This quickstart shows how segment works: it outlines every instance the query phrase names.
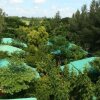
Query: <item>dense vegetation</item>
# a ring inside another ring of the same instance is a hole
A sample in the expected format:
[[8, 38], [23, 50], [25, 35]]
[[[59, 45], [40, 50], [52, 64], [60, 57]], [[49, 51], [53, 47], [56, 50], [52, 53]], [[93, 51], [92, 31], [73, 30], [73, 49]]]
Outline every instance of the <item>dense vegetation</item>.
[[[7, 58], [11, 63], [8, 64], [8, 67], [2, 66], [0, 69], [0, 94], [2, 93], [1, 99], [4, 98], [16, 98], [31, 97], [35, 97], [39, 100], [96, 100], [94, 99], [99, 100], [100, 98], [100, 57], [99, 59], [100, 53], [100, 0], [97, 1], [93, 0], [90, 7], [90, 8], [89, 12], [85, 4], [82, 8], [81, 11], [77, 10], [77, 12], [73, 14], [72, 18], [61, 18], [60, 16], [60, 12], [58, 11], [54, 17], [55, 18], [45, 18], [47, 17], [40, 18], [12, 17], [6, 16], [6, 14], [0, 8], [0, 42], [3, 46], [2, 42], [2, 38], [14, 38], [12, 39], [19, 41], [17, 42], [13, 41], [10, 45], [20, 48], [25, 52], [23, 52], [18, 54], [16, 53], [9, 54], [6, 52], [0, 51], [0, 60]], [[79, 73], [78, 76], [74, 70], [70, 71], [68, 65], [71, 61], [73, 61], [80, 60], [91, 56], [94, 56], [98, 58], [94, 60], [94, 61], [89, 64], [94, 68], [90, 71], [86, 70], [85, 69], [83, 73]], [[35, 75], [34, 71], [31, 70], [36, 67], [36, 71], [39, 73], [40, 77], [36, 78]], [[62, 71], [60, 67], [61, 65], [65, 65], [66, 66], [63, 71]], [[74, 47], [69, 48], [70, 43], [77, 44], [73, 46]], [[26, 48], [19, 42], [27, 44]], [[70, 49], [65, 49], [68, 48]]]
[[93, 0], [91, 5], [90, 7], [90, 11], [87, 10], [87, 6], [85, 5], [83, 6], [81, 12], [78, 10], [77, 11], [74, 15], [73, 13], [73, 16], [71, 20], [70, 26], [70, 30], [73, 32], [76, 32], [77, 33], [76, 36], [79, 37], [77, 42], [81, 42], [80, 43], [84, 48], [88, 48], [89, 51], [94, 52], [96, 50], [100, 50], [100, 45], [99, 47], [100, 43], [100, 18], [99, 20], [100, 16], [100, 8], [99, 4], [100, 6], [100, 2], [99, 0], [97, 1]]

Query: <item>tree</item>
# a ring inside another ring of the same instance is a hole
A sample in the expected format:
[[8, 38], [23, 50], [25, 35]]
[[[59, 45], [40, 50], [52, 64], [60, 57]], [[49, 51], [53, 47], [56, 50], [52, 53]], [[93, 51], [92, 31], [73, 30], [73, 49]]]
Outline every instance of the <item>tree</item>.
[[7, 52], [4, 52], [0, 51], [0, 59], [6, 59], [4, 58], [8, 56]]
[[39, 26], [40, 28], [41, 24], [42, 18], [34, 18], [32, 17], [29, 24], [29, 27], [35, 27], [33, 28], [38, 29]]
[[59, 36], [53, 36], [50, 41], [52, 44], [51, 46], [50, 44], [50, 49], [52, 54], [53, 54], [57, 64], [57, 66], [61, 64], [64, 64], [66, 59], [67, 63], [71, 62], [69, 61], [78, 60], [84, 58], [87, 54], [88, 53], [84, 51], [81, 47], [69, 42], [70, 41], [67, 41], [65, 37], [61, 35], [57, 35]]
[[52, 27], [51, 24], [52, 19], [50, 18], [44, 18], [41, 24], [39, 24], [45, 27], [47, 32], [50, 34], [51, 34], [51, 30], [52, 32], [51, 27]]
[[100, 58], [95, 59], [92, 63], [91, 61], [90, 63], [93, 68], [93, 71], [89, 73], [89, 76], [94, 83], [96, 83], [98, 80], [100, 76]]
[[100, 27], [99, 29], [100, 25], [100, 18], [99, 20], [100, 16], [100, 1], [98, 0], [97, 1], [93, 0], [90, 7], [90, 11], [89, 15], [91, 27], [91, 31], [92, 29], [93, 33], [96, 33], [94, 35], [93, 42], [91, 48], [94, 48], [95, 46], [95, 50], [99, 50], [100, 48], [98, 47], [100, 44], [100, 39], [97, 37], [100, 37], [99, 31], [100, 33]]
[[29, 84], [33, 79], [34, 81], [35, 76], [34, 71], [30, 68], [26, 67], [26, 65], [21, 61], [23, 60], [20, 60], [16, 58], [16, 59], [11, 60], [11, 63], [7, 66], [9, 67], [0, 68], [0, 88], [2, 92], [3, 93], [8, 94], [12, 94], [17, 93], [23, 90], [25, 90], [29, 88]]
[[63, 77], [60, 72], [60, 69], [55, 67], [51, 67], [53, 68], [48, 72], [48, 74], [50, 78], [52, 93], [50, 97], [52, 98], [49, 100], [68, 100], [69, 99], [70, 85], [70, 81], [66, 81]]
[[95, 90], [94, 85], [91, 81], [91, 80], [87, 75], [85, 72], [84, 74], [80, 74], [77, 78], [72, 87], [73, 87], [72, 92], [71, 90], [70, 95], [72, 99], [73, 100], [79, 99], [80, 100], [91, 100], [95, 94], [94, 91]]
[[88, 72], [88, 75], [93, 83], [95, 84], [95, 90], [94, 91], [95, 95], [93, 96], [97, 97], [95, 98], [99, 100], [100, 98], [100, 58], [95, 59], [93, 62], [90, 63], [93, 69], [91, 72]]
[[48, 40], [48, 34], [45, 29], [46, 28], [42, 26], [37, 29], [39, 30], [33, 30], [27, 35], [29, 44], [33, 45], [37, 47], [39, 47], [39, 45], [46, 43]]
[[0, 9], [0, 34], [4, 29], [5, 23], [5, 19], [4, 16], [5, 18], [5, 13], [3, 12], [1, 8]]
[[61, 22], [61, 18], [59, 10], [55, 15], [54, 18], [52, 18], [50, 25], [51, 23], [51, 32], [52, 34], [50, 35], [56, 35], [55, 32], [56, 29], [58, 29]]
[[66, 48], [67, 43], [68, 45], [68, 41], [66, 41], [66, 38], [64, 36], [60, 35], [56, 36], [53, 36], [50, 41], [52, 44], [50, 47], [51, 53], [53, 54], [56, 61], [56, 64], [57, 66], [60, 65], [62, 60], [65, 59], [66, 55], [65, 56]]
[[97, 99], [99, 100], [100, 98], [100, 76], [97, 82], [96, 81], [96, 85], [95, 94]]
[[80, 27], [79, 28], [80, 24], [80, 11], [78, 9], [75, 14], [74, 13], [71, 20], [70, 18], [70, 30], [73, 32], [79, 31]]
[[20, 41], [27, 42], [27, 40], [28, 42], [27, 35], [31, 30], [30, 28], [22, 26], [21, 25], [18, 29], [17, 27], [15, 34], [17, 39], [22, 40]]
[[82, 12], [80, 16], [80, 26], [81, 30], [84, 28], [89, 27], [89, 22], [88, 24], [89, 20], [89, 16], [88, 12], [87, 7], [86, 5], [83, 5], [81, 9], [81, 13]]
[[7, 28], [19, 28], [19, 26], [26, 26], [26, 25], [20, 18], [15, 16], [16, 17], [11, 17], [7, 16], [6, 18], [5, 16], [5, 20], [6, 22]]
[[40, 100], [49, 100], [49, 97], [52, 91], [51, 90], [51, 84], [50, 80], [48, 76], [44, 76], [36, 82], [35, 87], [36, 91], [35, 89], [36, 92], [35, 93], [36, 97]]
[[[75, 43], [79, 43], [82, 47], [83, 46], [84, 49], [87, 49], [87, 47], [89, 51], [89, 52], [93, 52], [97, 50], [99, 50], [99, 48], [100, 42], [98, 37], [100, 37], [100, 33], [99, 35], [100, 30], [99, 25], [100, 27], [100, 4], [99, 0], [95, 1], [97, 0], [93, 0], [90, 6], [90, 11], [88, 11], [86, 5], [83, 6], [81, 10], [81, 13], [78, 9], [77, 12], [74, 14], [73, 15], [72, 19], [70, 19], [70, 28], [69, 28], [71, 32], [74, 32], [78, 35], [75, 37], [80, 37], [75, 40], [77, 42]], [[87, 46], [85, 45], [88, 45], [88, 47]]]

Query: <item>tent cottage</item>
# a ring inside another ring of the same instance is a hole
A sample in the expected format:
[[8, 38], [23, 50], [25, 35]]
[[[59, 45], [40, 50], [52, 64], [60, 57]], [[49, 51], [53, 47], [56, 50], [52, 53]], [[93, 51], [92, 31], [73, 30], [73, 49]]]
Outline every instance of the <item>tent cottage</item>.
[[[85, 69], [89, 70], [90, 72], [93, 68], [90, 64], [90, 62], [92, 62], [99, 57], [91, 57], [89, 58], [84, 59], [71, 62], [68, 64], [67, 65], [68, 67], [70, 72], [72, 72], [73, 71], [77, 73], [77, 76], [79, 73], [83, 73]], [[60, 67], [62, 71], [64, 70], [65, 66], [62, 66]]]

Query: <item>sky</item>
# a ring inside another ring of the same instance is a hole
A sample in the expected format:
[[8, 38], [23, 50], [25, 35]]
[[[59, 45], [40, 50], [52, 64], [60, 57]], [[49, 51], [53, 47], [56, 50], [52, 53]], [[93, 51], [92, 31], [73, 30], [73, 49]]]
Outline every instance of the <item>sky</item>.
[[61, 17], [71, 17], [73, 13], [76, 13], [74, 12], [78, 9], [81, 10], [82, 5], [85, 4], [86, 4], [89, 9], [89, 5], [90, 5], [92, 0], [0, 0], [0, 8], [2, 8], [4, 12], [10, 16], [18, 16], [22, 17], [20, 16], [33, 17], [54, 17], [54, 15], [55, 15], [57, 11], [61, 11], [60, 12]]

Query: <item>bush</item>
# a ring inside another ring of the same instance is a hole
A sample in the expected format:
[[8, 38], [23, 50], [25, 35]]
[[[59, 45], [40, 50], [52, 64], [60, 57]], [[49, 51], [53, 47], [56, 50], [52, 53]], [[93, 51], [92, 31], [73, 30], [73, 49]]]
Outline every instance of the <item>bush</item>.
[[7, 52], [4, 52], [0, 51], [0, 59], [8, 58], [6, 57], [8, 56]]

